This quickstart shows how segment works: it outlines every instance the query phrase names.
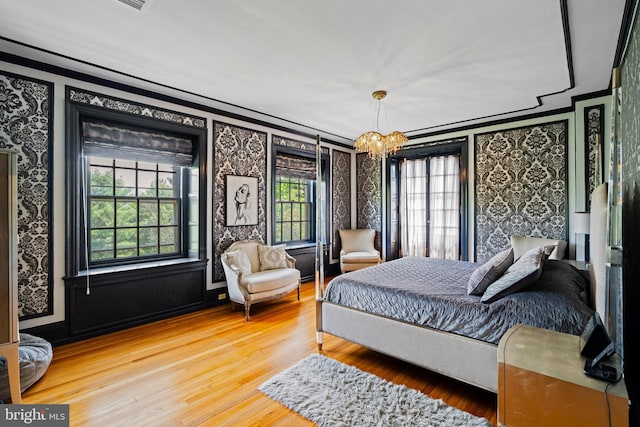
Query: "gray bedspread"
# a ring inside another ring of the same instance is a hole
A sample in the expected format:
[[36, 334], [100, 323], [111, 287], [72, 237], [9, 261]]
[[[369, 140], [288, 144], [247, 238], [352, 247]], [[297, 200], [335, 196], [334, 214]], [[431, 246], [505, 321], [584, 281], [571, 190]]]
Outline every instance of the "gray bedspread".
[[375, 266], [341, 275], [333, 279], [328, 286], [325, 296], [326, 301], [391, 318], [437, 329], [497, 344], [504, 333], [512, 326], [519, 323], [577, 335], [581, 333], [592, 311], [585, 302], [588, 285], [588, 279], [572, 266], [565, 262], [549, 260], [545, 263], [541, 277], [537, 282], [520, 292], [510, 295], [490, 304], [481, 303], [479, 296], [467, 295], [467, 283], [472, 272], [482, 264], [422, 257], [406, 257]]

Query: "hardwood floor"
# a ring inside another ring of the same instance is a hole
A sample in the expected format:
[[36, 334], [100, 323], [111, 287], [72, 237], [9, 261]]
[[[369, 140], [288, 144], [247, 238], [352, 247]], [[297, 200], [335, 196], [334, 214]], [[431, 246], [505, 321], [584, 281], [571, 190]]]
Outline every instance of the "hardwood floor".
[[[308, 421], [258, 391], [257, 387], [272, 376], [318, 350], [315, 341], [315, 304], [313, 283], [302, 285], [301, 302], [297, 301], [294, 293], [282, 300], [253, 306], [251, 320], [246, 323], [240, 306], [233, 312], [229, 304], [54, 348], [54, 360], [42, 379], [23, 394], [23, 402], [29, 404], [70, 404], [71, 426], [218, 426], [313, 425]], [[444, 377], [325, 334], [323, 354], [396, 383], [404, 384], [461, 409], [496, 423], [496, 395]]]

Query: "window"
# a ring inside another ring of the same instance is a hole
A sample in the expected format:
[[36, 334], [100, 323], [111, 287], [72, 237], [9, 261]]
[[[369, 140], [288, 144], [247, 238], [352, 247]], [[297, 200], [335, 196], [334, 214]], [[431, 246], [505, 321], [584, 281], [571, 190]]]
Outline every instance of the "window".
[[295, 241], [312, 241], [312, 232], [314, 225], [313, 220], [314, 204], [313, 189], [316, 182], [308, 179], [276, 175], [275, 196], [275, 243], [279, 243]]
[[96, 157], [90, 157], [86, 160], [89, 166], [88, 219], [88, 256], [90, 265], [142, 257], [151, 257], [168, 254], [177, 256], [181, 251], [181, 172], [182, 168], [172, 165]]
[[[272, 187], [273, 191], [272, 200], [273, 217], [272, 222], [272, 240], [274, 244], [285, 244], [292, 245], [316, 242], [316, 206], [317, 192], [320, 191], [323, 221], [324, 220], [326, 207], [327, 173], [325, 165], [328, 159], [327, 155], [323, 154], [321, 160], [321, 171], [322, 181], [319, 187], [317, 183], [315, 153], [303, 150], [274, 144], [273, 149]], [[320, 239], [326, 240], [326, 226], [321, 232]]]
[[202, 260], [206, 258], [204, 219], [206, 214], [204, 163], [206, 156], [206, 130], [118, 112], [110, 112], [83, 105], [69, 104], [67, 159], [67, 208], [68, 240], [66, 262], [67, 276], [72, 277], [95, 268], [141, 264], [151, 262], [176, 260], [177, 262]]

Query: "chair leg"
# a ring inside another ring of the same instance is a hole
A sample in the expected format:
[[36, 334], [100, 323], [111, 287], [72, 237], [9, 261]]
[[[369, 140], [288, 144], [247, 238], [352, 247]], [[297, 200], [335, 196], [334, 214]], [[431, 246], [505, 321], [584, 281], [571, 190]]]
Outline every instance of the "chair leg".
[[249, 321], [250, 317], [250, 303], [246, 301], [245, 302], [245, 320], [248, 321]]
[[297, 289], [297, 300], [299, 301], [300, 299], [300, 283]]

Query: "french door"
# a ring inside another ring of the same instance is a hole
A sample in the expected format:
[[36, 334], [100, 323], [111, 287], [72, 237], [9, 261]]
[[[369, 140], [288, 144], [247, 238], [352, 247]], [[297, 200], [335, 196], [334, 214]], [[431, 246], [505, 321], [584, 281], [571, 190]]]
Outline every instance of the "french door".
[[390, 180], [389, 220], [388, 259], [405, 256], [425, 256], [448, 259], [466, 259], [466, 245], [461, 244], [466, 240], [466, 209], [463, 209], [463, 194], [466, 194], [466, 172], [460, 151], [442, 153], [424, 153], [418, 156], [391, 158], [389, 174]]

